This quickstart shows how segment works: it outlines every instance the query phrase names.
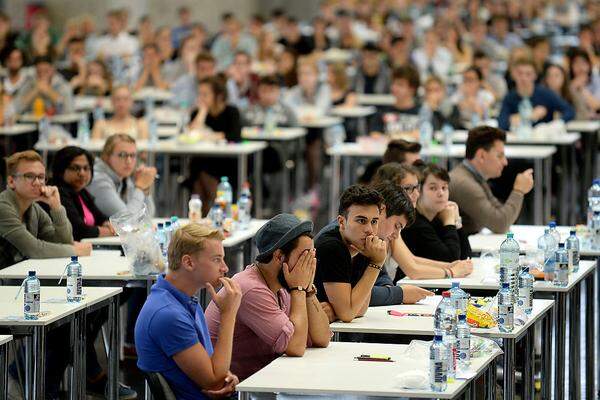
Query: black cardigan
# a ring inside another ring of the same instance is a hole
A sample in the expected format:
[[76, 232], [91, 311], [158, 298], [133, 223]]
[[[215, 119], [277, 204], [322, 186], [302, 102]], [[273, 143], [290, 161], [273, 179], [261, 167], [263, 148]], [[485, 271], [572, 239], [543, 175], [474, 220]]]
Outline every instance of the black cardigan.
[[83, 209], [78, 198], [78, 193], [69, 186], [64, 184], [59, 184], [58, 186], [61, 202], [61, 204], [65, 207], [67, 216], [72, 226], [74, 240], [79, 241], [85, 238], [95, 238], [99, 236], [99, 231], [98, 227], [109, 219], [99, 210], [95, 204], [93, 196], [84, 188], [79, 193], [83, 201], [95, 218], [95, 226], [89, 226], [84, 223], [84, 218]]
[[430, 222], [430, 221], [418, 212], [416, 212], [416, 218], [414, 223], [401, 231], [402, 238], [407, 246], [415, 256], [431, 259], [444, 262], [450, 262], [461, 259], [465, 259], [470, 256], [471, 249], [466, 235], [461, 234], [461, 230], [457, 230], [454, 225], [448, 225], [444, 226], [437, 218]]

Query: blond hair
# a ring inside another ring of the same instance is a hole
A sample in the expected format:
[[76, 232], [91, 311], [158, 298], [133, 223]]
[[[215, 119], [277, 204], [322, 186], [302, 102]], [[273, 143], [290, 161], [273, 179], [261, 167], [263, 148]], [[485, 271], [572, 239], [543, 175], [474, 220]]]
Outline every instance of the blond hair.
[[134, 138], [127, 134], [120, 133], [116, 133], [108, 137], [105, 143], [101, 155], [101, 157], [105, 162], [111, 154], [118, 143], [122, 142], [131, 143], [135, 145], [136, 143]]
[[43, 163], [43, 159], [38, 153], [33, 150], [28, 150], [24, 151], [15, 153], [10, 156], [5, 158], [6, 166], [6, 170], [7, 176], [11, 176], [15, 174], [18, 167], [18, 164], [22, 161], [34, 162], [39, 161], [37, 162]]
[[184, 255], [191, 255], [203, 250], [205, 247], [205, 241], [213, 239], [221, 241], [225, 238], [219, 229], [213, 229], [197, 223], [191, 223], [178, 229], [174, 232], [169, 245], [168, 252], [168, 264], [170, 270], [175, 271], [180, 267], [181, 259]]

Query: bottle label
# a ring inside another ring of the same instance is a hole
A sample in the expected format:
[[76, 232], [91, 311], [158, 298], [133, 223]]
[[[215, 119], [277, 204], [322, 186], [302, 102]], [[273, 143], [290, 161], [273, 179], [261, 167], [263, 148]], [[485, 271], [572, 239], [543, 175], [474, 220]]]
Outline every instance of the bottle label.
[[190, 210], [188, 215], [191, 222], [199, 222], [201, 219], [201, 215], [200, 211], [192, 210]]
[[40, 294], [38, 293], [25, 293], [24, 298], [24, 311], [27, 313], [39, 313], [40, 309]]
[[82, 291], [82, 279], [81, 277], [73, 276], [68, 276], [67, 279], [67, 298], [81, 297]]
[[498, 309], [499, 309], [498, 316], [498, 324], [501, 325], [512, 328], [513, 326], [513, 317], [514, 319], [513, 310], [513, 305], [511, 304], [499, 304]]
[[463, 361], [468, 359], [469, 354], [470, 350], [470, 338], [466, 338], [462, 337], [464, 338], [459, 338], [459, 351], [458, 358]]
[[527, 309], [532, 307], [532, 295], [533, 289], [534, 288], [525, 286], [526, 287], [521, 287], [519, 288], [518, 297], [518, 306], [523, 309]]
[[437, 359], [432, 362], [432, 377], [434, 382], [437, 383], [445, 383], [446, 381], [445, 364], [442, 360]]

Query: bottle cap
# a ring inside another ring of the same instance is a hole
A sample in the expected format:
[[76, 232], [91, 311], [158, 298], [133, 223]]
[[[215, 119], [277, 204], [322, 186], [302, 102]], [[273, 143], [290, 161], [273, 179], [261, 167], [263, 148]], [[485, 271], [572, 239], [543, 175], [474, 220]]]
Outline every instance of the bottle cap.
[[564, 248], [564, 243], [559, 243], [559, 248]]
[[164, 227], [163, 223], [158, 223], [157, 226], [158, 229], [163, 229], [163, 225]]
[[549, 224], [549, 227], [552, 228], [556, 228], [556, 223], [555, 221], [551, 221]]
[[445, 297], [450, 297], [450, 292], [448, 291], [444, 291], [443, 293], [442, 291], [442, 296]]
[[451, 283], [451, 287], [454, 288], [459, 288], [460, 284], [460, 283], [455, 281]]
[[171, 221], [165, 221], [164, 226], [168, 228], [171, 226]]
[[72, 263], [74, 261], [78, 261], [78, 257], [77, 255], [73, 255], [72, 257], [71, 255], [71, 259]]
[[191, 197], [191, 199], [199, 199], [199, 194], [192, 194]]
[[465, 314], [462, 313], [458, 315], [458, 320], [461, 321], [466, 320], [466, 314]]
[[[178, 217], [176, 216], [172, 216], [171, 218], [171, 222], [174, 223], [176, 223], [178, 221]], [[198, 196], [197, 194], [196, 196]]]
[[28, 276], [33, 277], [31, 276], [36, 276], [36, 271], [29, 271]]
[[505, 288], [509, 288], [509, 285], [511, 285], [507, 282], [503, 282], [502, 285], [503, 290]]
[[514, 234], [513, 233], [509, 231], [506, 235], [507, 235], [507, 238], [513, 238]]
[[228, 177], [226, 176], [222, 176], [221, 178], [221, 182], [228, 182]]
[[570, 231], [570, 235], [576, 235], [576, 230], [575, 229], [571, 229]]
[[434, 341], [442, 341], [442, 335], [434, 335]]

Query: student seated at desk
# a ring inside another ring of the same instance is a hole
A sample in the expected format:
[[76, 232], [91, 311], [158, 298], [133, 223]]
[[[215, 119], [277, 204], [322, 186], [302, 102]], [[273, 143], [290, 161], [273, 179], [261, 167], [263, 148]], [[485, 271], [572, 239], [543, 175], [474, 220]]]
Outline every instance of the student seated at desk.
[[461, 259], [465, 259], [470, 256], [470, 247], [468, 239], [459, 227], [460, 215], [457, 203], [448, 201], [450, 177], [447, 170], [431, 163], [421, 171], [421, 192], [417, 203], [415, 223], [402, 231], [402, 238], [413, 254], [420, 257], [427, 257], [435, 260], [449, 262]]
[[[390, 254], [385, 261], [385, 268], [389, 276], [394, 276], [393, 283], [407, 276], [412, 279], [429, 279], [449, 277], [464, 277], [471, 273], [473, 267], [471, 260], [454, 260], [450, 262], [443, 262], [425, 257], [420, 257], [412, 253], [403, 240], [403, 235], [399, 235], [390, 245]], [[378, 169], [373, 179], [373, 185], [378, 185], [384, 182], [389, 181], [400, 186], [409, 198], [413, 207], [417, 208], [417, 202], [420, 195], [419, 172], [415, 167], [396, 163], [388, 163]]]
[[377, 170], [383, 165], [390, 163], [395, 163], [411, 165], [420, 159], [421, 144], [417, 142], [410, 142], [403, 139], [389, 141], [385, 152], [381, 160], [377, 160], [372, 162], [367, 165], [363, 174], [358, 180], [359, 183], [364, 184], [370, 184]]
[[113, 107], [114, 113], [111, 118], [104, 120], [94, 121], [94, 125], [92, 131], [92, 139], [105, 139], [117, 133], [126, 134], [137, 140], [143, 140], [148, 138], [149, 134], [148, 129], [149, 129], [147, 121], [142, 118], [137, 118], [132, 114], [133, 104], [133, 99], [132, 94], [128, 86], [120, 85], [113, 88], [111, 99], [111, 103]]
[[529, 169], [517, 175], [511, 192], [505, 203], [501, 203], [493, 194], [487, 180], [501, 176], [503, 168], [508, 164], [504, 151], [504, 145], [506, 141], [506, 135], [502, 130], [486, 126], [480, 126], [469, 131], [466, 146], [466, 158], [450, 172], [450, 200], [458, 204], [462, 216], [463, 228], [467, 235], [476, 233], [485, 227], [496, 233], [505, 233], [519, 216], [523, 202], [524, 195], [530, 192], [533, 187], [533, 171]]
[[[0, 268], [4, 268], [27, 258], [47, 258], [90, 255], [92, 244], [73, 242], [72, 229], [65, 210], [61, 203], [59, 192], [56, 186], [46, 186], [46, 171], [40, 155], [32, 150], [15, 153], [6, 159], [7, 181], [8, 188], [0, 194], [0, 249]], [[46, 203], [49, 207], [49, 213], [45, 212], [37, 202]]]
[[[316, 265], [315, 251], [311, 234], [313, 226], [310, 221], [302, 221], [290, 214], [279, 214], [266, 223], [257, 233], [255, 240], [259, 253], [254, 263], [231, 279], [241, 287], [242, 295], [241, 305], [237, 316], [233, 342], [232, 371], [243, 380], [267, 365], [281, 354], [292, 356], [302, 356], [307, 347], [327, 347], [330, 340], [329, 320], [317, 298], [314, 280]], [[212, 301], [206, 311], [206, 317], [213, 343], [221, 336], [217, 333], [223, 329], [225, 314]]]
[[[228, 270], [224, 260], [223, 236], [220, 232], [198, 224], [189, 224], [177, 230], [173, 235], [168, 251], [169, 269], [166, 275], [159, 276], [138, 317], [135, 329], [135, 339], [138, 358], [137, 366], [143, 371], [161, 373], [169, 384], [177, 399], [190, 400], [206, 399], [231, 395], [239, 381], [230, 371], [234, 325], [242, 294], [240, 287], [234, 280], [224, 277]], [[204, 287], [208, 290], [223, 321], [215, 334], [213, 347], [202, 309], [195, 294]], [[221, 285], [222, 289], [216, 295], [215, 288]]]

